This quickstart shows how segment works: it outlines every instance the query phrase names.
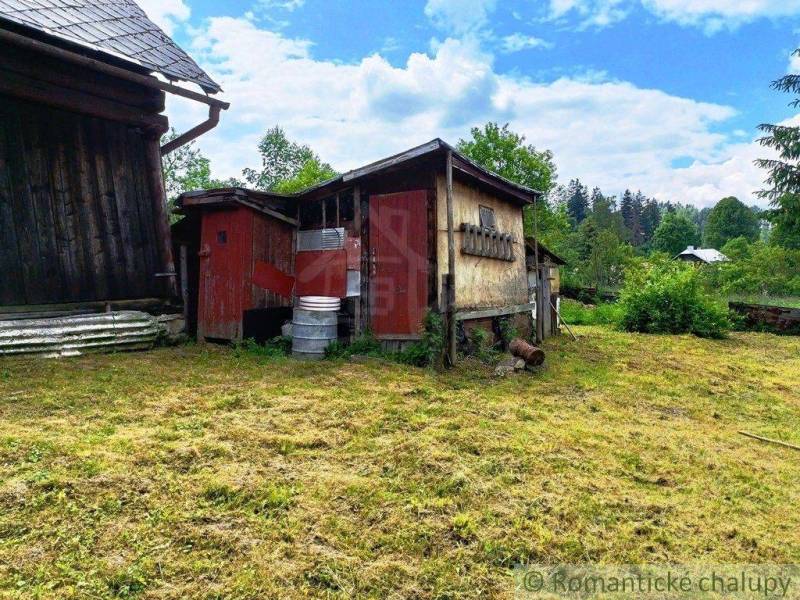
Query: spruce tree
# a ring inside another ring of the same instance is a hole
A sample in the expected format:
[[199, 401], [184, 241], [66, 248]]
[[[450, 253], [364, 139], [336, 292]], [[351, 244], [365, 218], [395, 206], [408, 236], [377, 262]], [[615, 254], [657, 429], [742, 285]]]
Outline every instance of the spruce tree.
[[580, 225], [589, 214], [589, 200], [586, 187], [581, 184], [580, 180], [575, 179], [570, 181], [567, 190], [567, 209], [570, 216], [576, 226]]

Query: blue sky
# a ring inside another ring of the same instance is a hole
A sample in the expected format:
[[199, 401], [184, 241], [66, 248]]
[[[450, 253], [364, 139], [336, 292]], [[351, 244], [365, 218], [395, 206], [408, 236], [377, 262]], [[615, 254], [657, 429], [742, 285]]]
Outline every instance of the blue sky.
[[[266, 128], [279, 122], [294, 138], [309, 144], [338, 169], [351, 168], [439, 136], [453, 142], [468, 134], [469, 128], [491, 119], [509, 123], [538, 147], [554, 150], [561, 184], [576, 176], [614, 195], [631, 186], [662, 199], [707, 206], [732, 193], [749, 203], [763, 176], [751, 162], [765, 153], [754, 144], [757, 124], [795, 119], [796, 111], [788, 107], [789, 97], [769, 90], [770, 81], [792, 69], [789, 54], [799, 44], [800, 0], [463, 0], [352, 1], [310, 0], [142, 0], [141, 5], [222, 84], [232, 105], [219, 128], [199, 142], [217, 176], [238, 175], [243, 167], [257, 165], [256, 141]], [[202, 119], [203, 108], [174, 100], [169, 106], [172, 123], [181, 130]]]

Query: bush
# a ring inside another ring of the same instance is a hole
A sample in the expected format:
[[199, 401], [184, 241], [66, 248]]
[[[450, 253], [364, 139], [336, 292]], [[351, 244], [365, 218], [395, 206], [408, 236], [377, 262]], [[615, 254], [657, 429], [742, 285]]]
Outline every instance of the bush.
[[647, 333], [668, 333], [672, 334], [691, 333], [701, 337], [722, 338], [731, 326], [726, 306], [719, 304], [703, 292], [699, 281], [698, 270], [690, 265], [676, 262], [656, 264], [631, 275], [622, 291], [620, 303], [622, 309], [621, 327], [628, 331]]
[[443, 317], [438, 313], [429, 310], [423, 322], [424, 328], [422, 340], [411, 345], [397, 355], [396, 359], [401, 363], [424, 367], [431, 366], [438, 368], [443, 366], [445, 343], [445, 329]]

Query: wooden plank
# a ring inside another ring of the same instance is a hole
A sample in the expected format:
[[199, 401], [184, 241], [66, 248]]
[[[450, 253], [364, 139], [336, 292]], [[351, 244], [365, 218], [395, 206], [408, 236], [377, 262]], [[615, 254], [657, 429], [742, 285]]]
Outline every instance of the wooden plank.
[[454, 313], [456, 301], [455, 245], [454, 224], [453, 189], [453, 152], [448, 150], [446, 161], [446, 199], [448, 254], [447, 305], [447, 352], [450, 364], [455, 365], [457, 358], [456, 322]]
[[29, 132], [26, 145], [27, 159], [29, 167], [29, 183], [36, 216], [37, 230], [39, 237], [40, 258], [46, 289], [41, 300], [48, 300], [54, 293], [59, 295], [66, 285], [63, 253], [64, 247], [60, 240], [63, 236], [59, 222], [56, 217], [55, 201], [50, 177], [51, 167], [47, 158], [47, 147], [53, 133], [47, 129], [47, 120], [48, 112], [40, 107], [31, 106], [30, 121], [27, 126]]
[[72, 184], [72, 175], [70, 171], [68, 155], [72, 150], [69, 144], [72, 134], [69, 128], [69, 121], [61, 111], [49, 110], [46, 121], [51, 141], [49, 145], [47, 161], [51, 169], [51, 182], [56, 219], [59, 224], [59, 242], [62, 248], [62, 268], [65, 279], [62, 301], [75, 301], [87, 296], [92, 288], [86, 278], [86, 269], [80, 240], [81, 236]]
[[45, 278], [41, 267], [39, 242], [35, 212], [31, 197], [29, 183], [30, 179], [26, 157], [23, 122], [30, 120], [27, 116], [23, 119], [20, 105], [16, 104], [7, 122], [8, 161], [11, 183], [11, 193], [12, 209], [25, 291], [26, 302], [35, 302], [46, 293], [43, 284]]
[[125, 259], [127, 275], [129, 279], [129, 290], [135, 295], [146, 293], [148, 289], [146, 277], [143, 242], [140, 230], [142, 225], [137, 208], [138, 199], [131, 172], [132, 167], [127, 150], [126, 134], [127, 128], [117, 123], [105, 122], [107, 147], [115, 196], [115, 204], [120, 233], [120, 239]]
[[84, 118], [77, 118], [75, 124], [76, 137], [75, 142], [75, 152], [73, 158], [73, 168], [78, 177], [78, 186], [75, 192], [78, 194], [83, 234], [88, 245], [88, 252], [90, 259], [88, 263], [89, 270], [92, 274], [93, 286], [92, 298], [109, 298], [110, 294], [107, 260], [103, 246], [104, 225], [101, 217], [98, 213], [96, 203], [97, 193], [94, 169], [94, 163], [91, 159], [91, 148], [88, 136], [88, 124]]
[[460, 311], [455, 313], [455, 321], [461, 321], [488, 318], [522, 313], [531, 311], [536, 307], [534, 302], [525, 304], [483, 309], [477, 309], [465, 311]]
[[0, 69], [9, 71], [62, 87], [78, 91], [140, 109], [153, 113], [162, 113], [165, 107], [165, 92], [132, 83], [115, 77], [111, 77], [58, 59], [33, 53], [18, 47], [0, 43]]
[[144, 146], [141, 133], [133, 129], [129, 129], [124, 133], [127, 141], [126, 148], [127, 160], [132, 178], [132, 190], [135, 194], [135, 203], [139, 221], [138, 234], [141, 241], [139, 251], [144, 263], [144, 285], [148, 295], [157, 296], [162, 295], [160, 284], [155, 277], [156, 272], [160, 272], [155, 229], [152, 209], [151, 192], [148, 186], [144, 155]]
[[[363, 251], [360, 234], [361, 232], [361, 197], [360, 186], [356, 185], [353, 189], [353, 198], [354, 218], [353, 228], [358, 236], [359, 246], [359, 252], [357, 269], [360, 271], [363, 258]], [[361, 300], [360, 296], [354, 299], [354, 325], [352, 334], [354, 338], [361, 335], [363, 326], [362, 321]]]
[[26, 303], [26, 299], [23, 273], [21, 268], [22, 258], [16, 232], [13, 208], [13, 200], [14, 194], [11, 180], [8, 133], [11, 114], [13, 108], [11, 102], [0, 96], [0, 235], [2, 239], [0, 246], [0, 271], [3, 275], [3, 282], [0, 286], [0, 304]]
[[96, 119], [89, 119], [87, 123], [87, 133], [92, 156], [88, 157], [92, 162], [97, 193], [95, 200], [99, 223], [101, 224], [103, 252], [106, 257], [109, 295], [115, 298], [122, 298], [132, 294], [130, 275], [122, 245], [122, 240], [111, 167], [109, 163], [108, 152], [109, 144], [103, 121]]
[[146, 170], [150, 186], [152, 211], [157, 240], [157, 246], [160, 259], [160, 272], [173, 275], [164, 279], [164, 294], [177, 297], [177, 286], [175, 266], [172, 251], [171, 234], [169, 213], [167, 207], [167, 198], [163, 178], [162, 164], [159, 139], [144, 139]]
[[6, 70], [0, 70], [0, 93], [74, 112], [135, 125], [162, 134], [168, 130], [168, 122], [166, 117], [81, 92], [65, 88]]

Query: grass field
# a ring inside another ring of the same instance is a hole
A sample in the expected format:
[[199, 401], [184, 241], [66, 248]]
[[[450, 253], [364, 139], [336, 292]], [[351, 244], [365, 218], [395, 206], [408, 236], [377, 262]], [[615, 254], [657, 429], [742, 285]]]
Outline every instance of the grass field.
[[725, 341], [624, 334], [597, 327], [578, 327], [579, 343], [563, 337], [547, 343], [548, 363], [543, 371], [496, 381], [488, 368], [469, 363], [446, 375], [382, 362], [303, 364], [287, 359], [272, 360], [223, 348], [191, 346], [129, 355], [93, 356], [60, 361], [13, 360], [0, 362], [0, 595], [12, 597], [275, 598], [307, 597], [442, 598], [510, 597], [513, 592], [512, 567], [518, 562], [797, 562], [800, 555], [800, 453], [739, 436], [739, 428], [800, 444], [800, 341], [763, 334], [734, 334]]

